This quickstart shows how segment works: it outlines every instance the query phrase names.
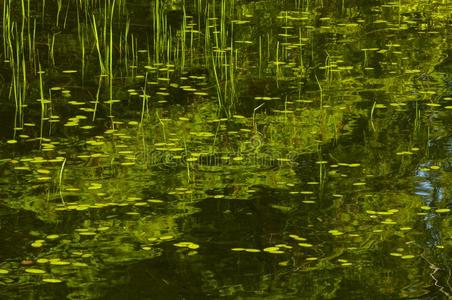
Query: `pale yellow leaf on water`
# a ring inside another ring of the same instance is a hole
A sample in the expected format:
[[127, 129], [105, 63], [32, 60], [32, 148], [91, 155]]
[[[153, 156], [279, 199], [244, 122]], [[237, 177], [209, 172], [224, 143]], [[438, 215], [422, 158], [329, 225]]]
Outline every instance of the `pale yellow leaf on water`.
[[29, 268], [25, 269], [25, 272], [32, 274], [43, 274], [47, 273], [43, 270], [34, 268]]
[[246, 252], [253, 253], [258, 253], [262, 251], [260, 249], [248, 248], [250, 249], [245, 249]]
[[71, 264], [73, 265], [71, 266], [76, 267], [88, 267], [88, 264], [81, 262], [75, 262]]
[[62, 280], [54, 278], [46, 278], [42, 279], [43, 282], [50, 283], [61, 283], [62, 281]]
[[238, 252], [240, 251], [244, 251], [246, 249], [244, 248], [233, 248], [230, 250]]

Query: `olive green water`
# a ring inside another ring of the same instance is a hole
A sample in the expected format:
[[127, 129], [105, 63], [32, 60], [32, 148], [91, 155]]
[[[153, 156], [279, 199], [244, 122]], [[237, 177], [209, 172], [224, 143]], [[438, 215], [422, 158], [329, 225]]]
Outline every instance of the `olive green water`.
[[452, 1], [321, 1], [157, 0], [55, 1], [3, 0], [0, 86], [0, 299], [448, 299], [452, 297], [452, 113]]

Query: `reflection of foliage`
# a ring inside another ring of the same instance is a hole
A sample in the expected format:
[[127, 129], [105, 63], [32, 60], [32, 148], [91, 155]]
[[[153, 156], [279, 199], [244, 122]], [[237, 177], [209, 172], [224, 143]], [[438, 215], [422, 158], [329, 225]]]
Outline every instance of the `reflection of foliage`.
[[[79, 55], [81, 35], [89, 45], [94, 40], [91, 19], [75, 35], [68, 26], [53, 32], [57, 66], [47, 66], [44, 90], [57, 87], [47, 110], [54, 118], [42, 118], [40, 106], [25, 116], [36, 122], [15, 130], [14, 137], [39, 149], [30, 153], [10, 140], [2, 154], [9, 162], [2, 161], [1, 184], [2, 205], [34, 219], [19, 229], [22, 247], [14, 257], [10, 248], [0, 266], [13, 272], [1, 281], [6, 284], [41, 286], [39, 278], [24, 274], [20, 261], [57, 258], [71, 262], [65, 267], [42, 263], [50, 275], [63, 278], [75, 297], [103, 297], [103, 289], [125, 285], [131, 280], [121, 268], [161, 257], [164, 264], [175, 265], [171, 285], [183, 286], [178, 280], [183, 272], [201, 274], [204, 292], [210, 296], [332, 299], [342, 298], [374, 296], [378, 298], [420, 297], [431, 282], [429, 266], [445, 267], [450, 254], [450, 216], [447, 211], [451, 194], [449, 117], [443, 96], [450, 88], [435, 67], [445, 59], [450, 4], [426, 1], [406, 1], [382, 5], [381, 1], [224, 1], [214, 7], [211, 1], [161, 1], [160, 22], [149, 22], [149, 3], [123, 3], [112, 30], [115, 43], [109, 51], [105, 6], [88, 11], [85, 5], [80, 14], [98, 17], [104, 54], [111, 54], [115, 63], [110, 84], [98, 79], [97, 57], [88, 50], [84, 86], [76, 86], [79, 78], [59, 71], [67, 65], [67, 55]], [[174, 250], [173, 244], [191, 239], [200, 244], [199, 251]], [[286, 246], [284, 253], [271, 254], [261, 250], [279, 243]], [[38, 78], [30, 79], [30, 95], [39, 94]], [[295, 233], [307, 239], [304, 247], [289, 237]], [[69, 121], [75, 114], [77, 122], [56, 126], [49, 120]], [[231, 253], [234, 247], [246, 247], [255, 251]], [[49, 53], [39, 53], [43, 67]], [[54, 241], [47, 236], [56, 232], [62, 236]], [[45, 241], [40, 247], [31, 246], [36, 239]], [[100, 110], [92, 123], [94, 104]], [[159, 46], [159, 62], [152, 61]], [[27, 50], [16, 53], [26, 60]], [[149, 29], [149, 37], [136, 38]], [[49, 40], [47, 34], [38, 36], [38, 40]], [[41, 120], [45, 137], [39, 137]], [[169, 13], [174, 17], [174, 24], [168, 24]], [[441, 286], [447, 284], [441, 272]]]

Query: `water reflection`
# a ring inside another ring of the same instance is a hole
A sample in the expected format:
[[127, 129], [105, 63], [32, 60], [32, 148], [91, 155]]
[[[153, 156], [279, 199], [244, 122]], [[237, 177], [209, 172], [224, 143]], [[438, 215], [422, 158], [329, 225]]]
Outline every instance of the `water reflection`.
[[5, 1], [3, 18], [4, 62], [0, 68], [2, 107], [0, 111], [0, 216], [0, 282], [2, 298], [137, 299], [271, 298], [292, 299], [428, 299], [450, 297], [450, 234], [451, 106], [449, 25], [452, 6], [448, 3], [395, 3], [323, 1], [103, 1], [31, 3], [20, 8]]

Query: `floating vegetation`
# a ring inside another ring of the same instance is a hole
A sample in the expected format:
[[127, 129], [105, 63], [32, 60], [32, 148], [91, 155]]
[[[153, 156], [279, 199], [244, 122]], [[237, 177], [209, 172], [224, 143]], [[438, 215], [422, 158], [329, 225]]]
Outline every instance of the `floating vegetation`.
[[307, 239], [294, 234], [292, 234], [288, 236], [297, 241], [306, 241]]
[[250, 248], [232, 248], [231, 250], [235, 252], [241, 252], [256, 253], [260, 253], [261, 251], [260, 249]]
[[41, 269], [32, 268], [28, 268], [26, 269], [25, 270], [26, 273], [35, 274], [44, 274], [47, 272]]
[[36, 240], [30, 245], [35, 248], [39, 248], [42, 247], [45, 241], [43, 240]]
[[270, 247], [264, 248], [263, 251], [272, 254], [284, 254], [285, 252], [285, 250], [292, 249], [292, 246], [291, 246], [284, 244], [277, 244], [277, 245]]
[[42, 281], [46, 283], [61, 283], [62, 281], [62, 280], [55, 278], [43, 278]]
[[320, 258], [316, 257], [307, 257], [306, 260], [309, 261], [316, 261]]
[[413, 259], [417, 256], [414, 255], [402, 255], [401, 258], [402, 259], [406, 260]]
[[345, 233], [339, 230], [333, 229], [334, 230], [330, 230], [327, 232], [334, 236], [339, 236], [344, 234]]
[[448, 278], [451, 234], [451, 135], [452, 67], [450, 39], [452, 2], [448, 1], [314, 1], [142, 0], [28, 1], [2, 1], [2, 64], [0, 70], [0, 226], [2, 233], [0, 268], [0, 299], [23, 298], [142, 298], [151, 294], [162, 299], [183, 298], [325, 298], [448, 298], [452, 293]]
[[194, 249], [198, 249], [199, 247], [199, 245], [191, 242], [180, 242], [175, 244], [174, 245], [174, 246], [182, 248], [186, 248], [194, 250]]

